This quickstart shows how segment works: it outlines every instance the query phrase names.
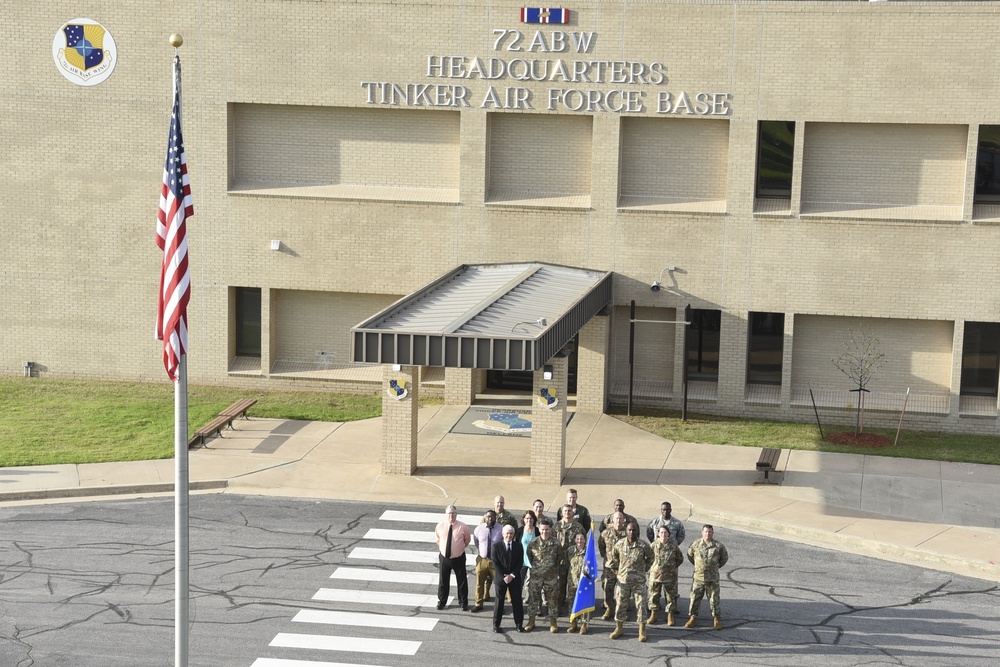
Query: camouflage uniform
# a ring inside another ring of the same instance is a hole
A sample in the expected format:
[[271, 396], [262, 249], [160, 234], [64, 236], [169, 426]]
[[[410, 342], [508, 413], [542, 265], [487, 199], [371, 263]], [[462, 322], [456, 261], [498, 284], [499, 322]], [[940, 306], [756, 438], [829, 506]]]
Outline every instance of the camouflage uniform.
[[544, 591], [548, 605], [550, 623], [555, 623], [558, 615], [558, 596], [559, 573], [565, 555], [563, 550], [556, 539], [552, 538], [544, 541], [540, 536], [529, 543], [527, 551], [527, 557], [531, 564], [531, 577], [529, 583], [529, 618], [533, 619], [537, 614], [541, 606], [541, 596]]
[[[572, 520], [568, 525], [560, 521], [554, 525], [553, 531], [553, 535], [565, 551], [568, 547], [573, 546], [576, 534], [585, 534], [585, 530], [581, 524], [576, 520]], [[567, 596], [568, 562], [564, 562], [560, 570], [559, 579], [559, 589], [561, 596], [558, 606], [561, 608], [566, 601], [572, 599]]]
[[634, 599], [640, 624], [645, 623], [645, 611], [648, 607], [648, 596], [646, 574], [653, 563], [653, 552], [647, 543], [639, 539], [630, 544], [627, 538], [618, 541], [613, 550], [609, 566], [617, 572], [616, 608], [615, 620], [622, 623], [627, 619], [629, 599]]
[[667, 612], [678, 613], [678, 568], [684, 561], [684, 556], [678, 547], [671, 541], [664, 543], [658, 540], [652, 543], [653, 563], [649, 573], [649, 611], [659, 608], [661, 589], [666, 593], [665, 605]]
[[510, 512], [505, 509], [498, 513], [497, 512], [496, 523], [499, 525], [510, 525], [516, 529], [520, 527], [518, 519]]
[[[603, 518], [598, 526], [597, 531], [601, 535], [607, 528], [612, 526], [614, 513], [612, 513], [607, 515]], [[624, 531], [624, 527], [628, 525], [628, 523], [635, 522], [638, 524], [637, 520], [632, 515], [622, 512], [625, 519], [622, 530]]]
[[664, 521], [661, 516], [654, 519], [647, 525], [646, 534], [651, 545], [657, 539], [659, 526], [666, 525], [670, 531], [669, 536], [670, 541], [679, 546], [685, 540], [685, 529], [683, 523], [672, 515], [669, 520]]
[[688, 547], [688, 559], [695, 565], [690, 602], [690, 616], [697, 616], [703, 596], [707, 591], [713, 617], [721, 617], [719, 576], [719, 568], [723, 567], [728, 561], [728, 553], [723, 544], [714, 540], [706, 543], [703, 538], [699, 538]]
[[611, 602], [614, 598], [614, 594], [617, 577], [615, 571], [609, 567], [609, 562], [614, 547], [617, 542], [625, 538], [625, 532], [624, 528], [620, 531], [616, 531], [613, 527], [609, 526], [601, 534], [598, 543], [599, 551], [603, 560], [602, 575], [601, 581], [603, 586], [605, 602], [605, 606], [610, 608]]

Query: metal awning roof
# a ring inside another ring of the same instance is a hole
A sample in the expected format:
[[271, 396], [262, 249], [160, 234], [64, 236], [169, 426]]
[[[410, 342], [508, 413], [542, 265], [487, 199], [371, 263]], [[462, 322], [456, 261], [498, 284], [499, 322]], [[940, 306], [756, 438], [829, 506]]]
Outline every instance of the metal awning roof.
[[612, 273], [538, 263], [461, 265], [351, 329], [353, 362], [505, 370], [536, 370], [563, 348], [590, 319], [610, 303], [612, 294]]

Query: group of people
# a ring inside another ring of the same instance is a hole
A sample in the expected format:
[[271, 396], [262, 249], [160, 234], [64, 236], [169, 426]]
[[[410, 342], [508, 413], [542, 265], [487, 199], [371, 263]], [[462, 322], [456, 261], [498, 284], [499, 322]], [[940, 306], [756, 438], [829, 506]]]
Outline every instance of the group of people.
[[[616, 640], [623, 635], [631, 600], [635, 605], [641, 643], [647, 641], [646, 625], [656, 623], [663, 609], [667, 625], [673, 626], [678, 612], [678, 571], [685, 559], [680, 546], [686, 538], [683, 522], [672, 515], [671, 503], [662, 502], [659, 516], [646, 523], [646, 540], [642, 539], [639, 521], [625, 511], [624, 500], [614, 500], [612, 511], [595, 525], [588, 509], [577, 502], [577, 489], [569, 489], [566, 502], [553, 519], [546, 516], [543, 500], [538, 500], [517, 519], [505, 506], [505, 498], [499, 495], [474, 531], [457, 519], [457, 509], [452, 504], [445, 509], [445, 518], [434, 530], [439, 553], [438, 610], [444, 609], [450, 592], [450, 579], [454, 571], [462, 611], [480, 612], [490, 597], [490, 588], [496, 583], [492, 631], [499, 634], [507, 600], [511, 603], [514, 622], [518, 632], [533, 631], [545, 597], [551, 633], [559, 632], [558, 617], [570, 610], [570, 624], [567, 631], [587, 634], [591, 613], [596, 607], [572, 610], [577, 590], [582, 585], [597, 587], [597, 574], [587, 563], [588, 535], [593, 531], [603, 564], [600, 580], [604, 595], [603, 621], [614, 619], [616, 624], [609, 637]], [[695, 627], [703, 598], [708, 595], [714, 630], [722, 629], [718, 570], [728, 562], [727, 548], [715, 539], [713, 526], [705, 524], [698, 539], [687, 547], [687, 557], [694, 567], [686, 628]], [[475, 604], [470, 608], [465, 548], [471, 545], [475, 548]], [[527, 585], [527, 624], [524, 623], [524, 585]]]

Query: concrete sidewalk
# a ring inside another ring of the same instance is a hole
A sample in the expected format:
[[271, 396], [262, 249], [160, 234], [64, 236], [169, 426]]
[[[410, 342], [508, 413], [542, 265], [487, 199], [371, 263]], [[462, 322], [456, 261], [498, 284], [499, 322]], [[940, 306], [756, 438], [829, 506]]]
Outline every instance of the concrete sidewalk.
[[[530, 438], [454, 434], [449, 431], [467, 409], [463, 406], [440, 406], [421, 409], [417, 475], [412, 477], [380, 476], [380, 419], [346, 423], [300, 422], [253, 418], [234, 422], [235, 428], [190, 453], [191, 490], [397, 503], [439, 507], [454, 502], [464, 514], [492, 507], [494, 495], [503, 494], [510, 509], [528, 508], [537, 497], [550, 509], [562, 504], [571, 485], [595, 517], [607, 515], [615, 498], [624, 498], [629, 513], [647, 520], [658, 514], [659, 504], [667, 499], [693, 535], [702, 521], [863, 555], [868, 555], [1000, 582], [1000, 467], [922, 461], [861, 455], [784, 451], [772, 484], [758, 484], [757, 449], [666, 441], [606, 415], [576, 414], [567, 429], [567, 474], [562, 486], [531, 484], [528, 473]], [[174, 473], [173, 460], [29, 467], [0, 469], [0, 503], [37, 502], [42, 499], [171, 492]]]

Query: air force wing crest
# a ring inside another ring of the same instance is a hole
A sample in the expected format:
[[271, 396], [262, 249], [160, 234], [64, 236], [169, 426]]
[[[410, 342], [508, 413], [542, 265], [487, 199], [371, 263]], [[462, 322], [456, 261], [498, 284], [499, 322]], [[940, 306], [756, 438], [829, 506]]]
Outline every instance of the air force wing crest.
[[99, 83], [107, 78], [113, 70], [117, 57], [116, 45], [112, 36], [103, 26], [89, 19], [76, 19], [62, 26], [56, 34], [53, 44], [53, 57], [61, 73], [69, 80], [79, 85], [89, 86]]
[[389, 381], [389, 387], [387, 390], [387, 394], [391, 397], [397, 400], [401, 400], [407, 396], [408, 394], [405, 381], [397, 380], [394, 379]]
[[558, 400], [556, 396], [556, 389], [545, 387], [540, 389], [536, 398], [539, 405], [548, 409], [552, 409], [556, 407], [558, 403]]

